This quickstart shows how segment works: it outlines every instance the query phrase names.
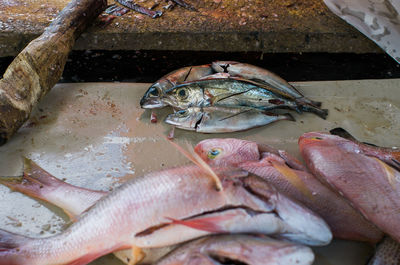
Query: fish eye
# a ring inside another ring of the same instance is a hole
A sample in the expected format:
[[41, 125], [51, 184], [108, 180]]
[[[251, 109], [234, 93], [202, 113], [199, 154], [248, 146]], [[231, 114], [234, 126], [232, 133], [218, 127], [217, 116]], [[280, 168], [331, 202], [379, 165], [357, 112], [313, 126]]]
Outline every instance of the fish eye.
[[149, 95], [155, 96], [159, 96], [159, 91], [154, 87], [152, 87], [149, 92], [151, 94]]
[[185, 116], [187, 114], [187, 110], [180, 110], [175, 113], [179, 116]]
[[208, 152], [207, 157], [210, 159], [215, 159], [222, 151], [222, 149], [218, 148], [212, 148], [214, 149], [210, 149]]
[[185, 88], [181, 88], [177, 90], [177, 95], [178, 95], [180, 99], [186, 99], [188, 96], [187, 92]]

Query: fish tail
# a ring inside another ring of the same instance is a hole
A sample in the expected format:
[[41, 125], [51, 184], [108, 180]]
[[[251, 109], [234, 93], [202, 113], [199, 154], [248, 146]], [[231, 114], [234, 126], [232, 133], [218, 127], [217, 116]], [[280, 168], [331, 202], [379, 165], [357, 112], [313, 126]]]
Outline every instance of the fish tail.
[[296, 102], [300, 104], [301, 105], [309, 105], [314, 107], [319, 108], [322, 106], [322, 102], [310, 100], [310, 99], [303, 97], [299, 98], [296, 98]]
[[329, 130], [330, 134], [342, 137], [343, 138], [356, 142], [358, 142], [358, 140], [356, 138], [343, 128], [339, 127]]
[[[0, 178], [0, 183], [6, 186], [12, 190], [17, 191], [28, 196], [42, 200], [58, 206], [57, 203], [52, 201], [50, 197], [52, 192], [56, 189], [60, 189], [64, 186], [70, 186], [70, 185], [56, 178], [29, 159], [25, 158], [24, 161], [24, 172], [22, 176], [14, 177], [4, 177]], [[63, 209], [69, 217], [73, 218], [75, 216], [64, 209]]]
[[[61, 208], [74, 221], [84, 208], [82, 202], [83, 200], [88, 207], [99, 198], [107, 194], [105, 192], [90, 190], [71, 185], [55, 177], [46, 171], [34, 162], [26, 158], [24, 160], [24, 172], [22, 176], [14, 177], [0, 177], [0, 183], [6, 186], [12, 190], [34, 198], [42, 200]], [[69, 198], [70, 194], [74, 194], [82, 199], [72, 200]]]
[[0, 178], [0, 183], [10, 188], [11, 190], [20, 192], [29, 196], [45, 200], [45, 195], [48, 190], [55, 187], [65, 184], [64, 182], [56, 178], [32, 161], [24, 157], [24, 172], [22, 176], [12, 177], [4, 177]]
[[21, 255], [21, 251], [24, 245], [32, 239], [0, 229], [0, 265], [29, 265], [29, 260], [24, 259]]
[[313, 113], [317, 115], [323, 119], [327, 119], [326, 118], [328, 114], [328, 110], [326, 109], [322, 109], [309, 105], [301, 105], [301, 110], [306, 111], [304, 112], [309, 112]]
[[296, 121], [296, 120], [293, 115], [291, 115], [290, 113], [286, 113], [281, 115], [285, 117], [283, 119], [291, 121]]

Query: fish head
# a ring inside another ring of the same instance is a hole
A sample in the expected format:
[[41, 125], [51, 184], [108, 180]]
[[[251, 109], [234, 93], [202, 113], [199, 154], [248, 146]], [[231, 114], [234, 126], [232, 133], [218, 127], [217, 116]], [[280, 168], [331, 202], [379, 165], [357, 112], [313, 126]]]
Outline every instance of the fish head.
[[164, 90], [165, 86], [162, 84], [165, 82], [162, 82], [158, 81], [150, 86], [140, 101], [141, 108], [148, 109], [162, 108], [168, 105], [163, 99]]
[[176, 86], [170, 89], [165, 92], [165, 99], [168, 103], [171, 106], [178, 109], [185, 109], [191, 107], [203, 106], [205, 102], [203, 93], [203, 89], [195, 82], [190, 82], [192, 83], [187, 83]]
[[201, 109], [199, 108], [190, 108], [186, 109], [180, 110], [172, 114], [170, 114], [166, 117], [165, 122], [168, 124], [173, 125], [179, 128], [184, 128], [190, 130], [196, 130], [196, 129], [198, 125], [201, 121], [203, 115]]
[[217, 260], [224, 261], [228, 260], [235, 264], [266, 264], [270, 265], [275, 264], [285, 264], [310, 265], [314, 260], [314, 255], [312, 251], [309, 247], [304, 246], [285, 241], [273, 239], [265, 236], [235, 235], [223, 235], [221, 236], [213, 236], [203, 239], [203, 243], [199, 240], [198, 246], [195, 250], [202, 246], [203, 253], [207, 253], [207, 255]]
[[[280, 221], [284, 231], [281, 235], [284, 238], [297, 242], [309, 245], [328, 245], [332, 239], [332, 234], [328, 226], [323, 219], [307, 208], [293, 201], [277, 191], [274, 187], [263, 180], [255, 176], [249, 176], [240, 178], [232, 178], [229, 180], [224, 179], [223, 184], [227, 199], [231, 205], [240, 205], [245, 207], [253, 216], [257, 216], [259, 225], [268, 224], [271, 220], [271, 214], [275, 215]], [[268, 216], [261, 213], [270, 213]]]
[[354, 142], [336, 135], [332, 135], [328, 133], [320, 132], [309, 132], [302, 135], [299, 139], [298, 143], [301, 151], [312, 148], [322, 148], [335, 147], [343, 149], [341, 150], [349, 151], [357, 153], [361, 152], [360, 148], [358, 144]]
[[257, 143], [249, 141], [239, 139], [231, 138], [220, 139], [214, 138], [216, 139], [207, 139], [200, 142], [194, 148], [195, 152], [199, 154], [199, 156], [211, 166], [225, 166], [229, 167], [231, 166], [235, 166], [242, 162], [249, 161], [259, 160], [260, 154], [258, 148]]

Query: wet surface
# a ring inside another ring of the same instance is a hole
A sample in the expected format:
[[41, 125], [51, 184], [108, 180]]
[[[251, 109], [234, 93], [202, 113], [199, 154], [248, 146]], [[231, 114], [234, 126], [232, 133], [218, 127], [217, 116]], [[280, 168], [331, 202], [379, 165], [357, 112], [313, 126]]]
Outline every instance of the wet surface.
[[[380, 51], [373, 43], [328, 10], [322, 1], [316, 0], [301, 1], [297, 0], [271, 1], [255, 0], [188, 0], [198, 11], [193, 11], [180, 7], [176, 7], [170, 11], [165, 11], [162, 17], [155, 19], [132, 11], [122, 16], [109, 21], [106, 26], [99, 18], [90, 29], [79, 38], [74, 49], [134, 50], [138, 49], [212, 51], [252, 51], [275, 52], [376, 52]], [[17, 54], [26, 44], [30, 40], [41, 33], [46, 26], [54, 19], [58, 11], [66, 5], [69, 0], [35, 0], [31, 1], [17, 0], [0, 1], [0, 56], [8, 56]], [[146, 7], [151, 7], [155, 2], [151, 0], [137, 2]], [[164, 2], [160, 0], [159, 10], [163, 9]], [[114, 4], [114, 1], [109, 0], [108, 4]]]
[[[152, 171], [189, 163], [164, 139], [171, 127], [161, 121], [172, 110], [168, 109], [156, 110], [159, 122], [154, 124], [149, 121], [151, 111], [140, 109], [138, 101], [150, 84], [124, 83], [77, 83], [75, 84], [59, 84], [46, 96], [27, 123], [10, 142], [0, 148], [0, 176], [11, 176], [20, 174], [22, 167], [22, 155], [28, 157], [57, 177], [75, 185], [102, 190], [111, 190], [126, 180]], [[400, 84], [400, 79], [387, 80], [342, 81], [320, 82], [299, 82], [293, 84], [309, 98], [323, 102], [323, 107], [331, 110], [327, 120], [323, 120], [311, 114], [295, 115], [297, 122], [282, 121], [268, 126], [243, 132], [220, 135], [198, 134], [177, 129], [175, 133], [176, 142], [181, 143], [187, 141], [194, 145], [200, 140], [213, 137], [234, 137], [248, 139], [269, 144], [286, 150], [298, 157], [297, 139], [303, 133], [309, 131], [326, 131], [339, 126], [343, 127], [360, 140], [384, 146], [398, 145], [400, 141], [398, 134], [400, 127], [400, 99], [397, 92]], [[0, 228], [34, 237], [46, 237], [61, 232], [68, 219], [57, 209], [0, 186]], [[359, 265], [364, 265], [372, 249], [364, 244], [345, 241], [336, 241], [327, 247], [315, 248], [317, 265]], [[104, 264], [122, 264], [109, 256], [92, 263], [97, 265]]]

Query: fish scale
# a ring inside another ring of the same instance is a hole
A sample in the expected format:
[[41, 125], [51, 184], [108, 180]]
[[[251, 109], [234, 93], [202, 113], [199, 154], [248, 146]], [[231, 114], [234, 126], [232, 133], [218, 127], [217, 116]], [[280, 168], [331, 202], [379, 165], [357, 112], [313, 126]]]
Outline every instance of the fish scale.
[[[0, 248], [5, 248], [0, 254], [0, 265], [25, 265], [86, 264], [98, 257], [117, 250], [134, 247], [136, 252], [142, 247], [149, 248], [167, 246], [216, 232], [276, 234], [311, 245], [324, 245], [329, 243], [332, 237], [329, 229], [324, 221], [307, 209], [297, 205], [285, 197], [278, 194], [276, 190], [261, 180], [254, 177], [246, 177], [235, 179], [220, 177], [223, 187], [221, 191], [216, 190], [215, 179], [198, 166], [188, 166], [153, 173], [133, 179], [99, 200], [74, 223], [61, 234], [51, 237], [40, 239], [25, 238], [0, 230]], [[197, 224], [204, 224], [207, 228], [196, 228]], [[216, 174], [225, 172], [217, 169]], [[307, 216], [307, 221], [303, 220], [303, 216]], [[6, 243], [13, 240], [15, 244]], [[147, 231], [150, 233], [140, 234]]]
[[371, 157], [364, 154], [355, 145], [353, 150], [350, 149], [348, 144], [349, 140], [336, 136], [325, 133], [311, 132], [301, 136], [299, 140], [299, 144], [302, 155], [311, 171], [315, 175], [329, 183], [334, 189], [339, 191], [356, 208], [370, 221], [384, 232], [392, 236], [395, 240], [400, 241], [400, 228], [398, 220], [400, 220], [400, 173], [375, 157]]

